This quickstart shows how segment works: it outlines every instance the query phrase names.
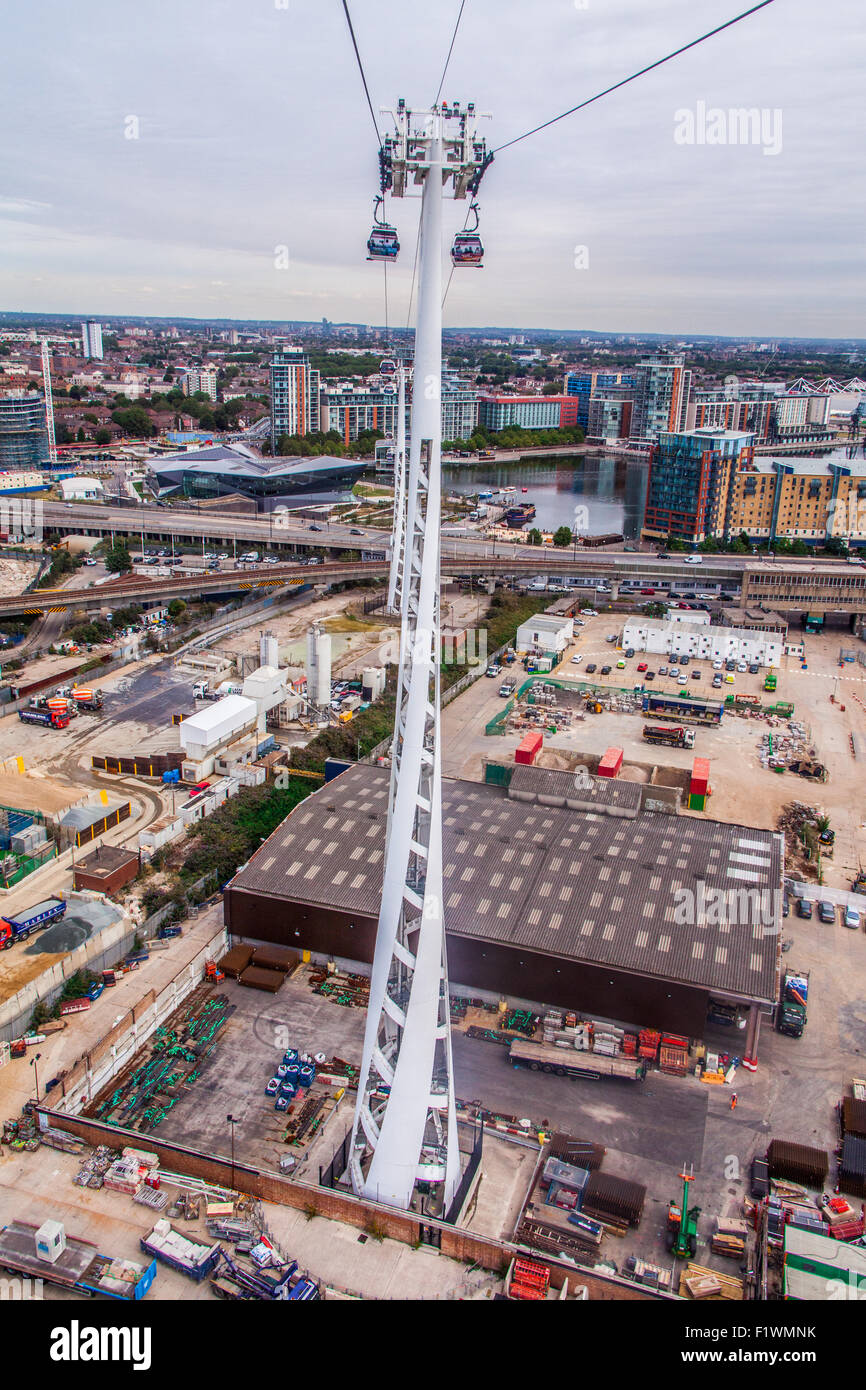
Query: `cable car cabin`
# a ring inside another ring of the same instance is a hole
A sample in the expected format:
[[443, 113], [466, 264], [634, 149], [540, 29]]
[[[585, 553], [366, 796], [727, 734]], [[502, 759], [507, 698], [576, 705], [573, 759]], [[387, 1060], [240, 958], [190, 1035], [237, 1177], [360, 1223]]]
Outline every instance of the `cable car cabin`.
[[379, 370], [381, 375], [386, 376], [392, 376], [396, 374], [397, 366], [395, 361], [391, 359], [385, 359], [381, 361]]
[[398, 255], [400, 248], [397, 232], [394, 227], [377, 223], [373, 228], [367, 243], [368, 255], [367, 260], [394, 260]]
[[451, 250], [451, 256], [454, 267], [467, 266], [481, 267], [484, 253], [482, 241], [477, 232], [460, 232], [455, 235]]

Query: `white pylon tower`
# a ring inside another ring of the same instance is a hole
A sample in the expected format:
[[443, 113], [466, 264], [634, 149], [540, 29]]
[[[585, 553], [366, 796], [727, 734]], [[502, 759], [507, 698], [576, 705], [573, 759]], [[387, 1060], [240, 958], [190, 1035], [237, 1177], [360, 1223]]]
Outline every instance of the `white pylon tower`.
[[43, 384], [50, 461], [53, 466], [57, 463], [57, 454], [53, 407], [53, 396], [51, 380], [51, 361], [48, 342], [43, 339], [41, 349]]
[[406, 497], [405, 563], [402, 583], [399, 676], [383, 886], [349, 1166], [354, 1192], [407, 1210], [412, 1204], [417, 1181], [433, 1184], [439, 1212], [447, 1212], [460, 1180], [444, 928], [441, 795], [439, 570], [441, 494], [442, 190], [449, 185], [456, 199], [474, 193], [488, 160], [483, 142], [475, 137], [475, 107], [442, 106], [412, 114], [401, 100], [393, 117], [396, 134], [386, 138], [380, 156], [384, 187], [403, 197], [410, 181], [423, 185], [418, 268], [418, 293], [409, 463]]
[[394, 508], [392, 532], [392, 547], [386, 608], [389, 613], [400, 613], [402, 609], [402, 591], [405, 560], [407, 471], [406, 461], [405, 397], [406, 375], [405, 365], [402, 360], [397, 363], [398, 398], [394, 466]]

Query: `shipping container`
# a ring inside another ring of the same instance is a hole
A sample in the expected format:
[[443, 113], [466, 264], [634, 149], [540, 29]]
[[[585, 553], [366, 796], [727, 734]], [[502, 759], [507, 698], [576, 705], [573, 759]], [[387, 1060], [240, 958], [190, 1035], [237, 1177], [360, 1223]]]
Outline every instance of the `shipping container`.
[[622, 766], [624, 754], [622, 748], [609, 747], [600, 760], [597, 771], [599, 777], [613, 778], [617, 776]]
[[526, 734], [515, 752], [515, 763], [530, 765], [534, 763], [543, 746], [543, 735], [537, 731], [532, 731]]
[[695, 758], [693, 762], [692, 774], [690, 786], [690, 792], [704, 795], [708, 793], [709, 786], [710, 764], [709, 760], [705, 758]]

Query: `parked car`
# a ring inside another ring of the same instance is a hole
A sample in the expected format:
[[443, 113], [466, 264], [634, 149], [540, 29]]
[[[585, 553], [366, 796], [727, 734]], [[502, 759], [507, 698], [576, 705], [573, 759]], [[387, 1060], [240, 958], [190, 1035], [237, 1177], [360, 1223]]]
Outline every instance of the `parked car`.
[[626, 658], [633, 658], [635, 654], [635, 648], [629, 647], [625, 652]]
[[652, 682], [656, 677], [655, 671], [651, 670], [647, 670], [645, 676], [645, 682]]
[[713, 676], [712, 685], [715, 688], [720, 688], [723, 683], [723, 678], [720, 672]]
[[735, 683], [735, 677], [731, 674], [726, 674], [725, 679], [726, 683], [733, 684]]
[[801, 898], [797, 900], [797, 915], [801, 918], [807, 920], [812, 919], [812, 902]]
[[625, 668], [626, 663], [624, 659], [619, 659], [616, 664], [618, 669], [622, 669]]
[[581, 610], [584, 618], [594, 617], [598, 616], [597, 611], [591, 608], [585, 608]]
[[661, 676], [666, 676], [668, 673], [668, 667], [665, 665], [660, 665], [658, 673]]
[[670, 678], [675, 680], [679, 678], [679, 667], [674, 665], [669, 668], [668, 674]]
[[601, 675], [607, 675], [611, 673], [612, 668], [610, 664], [601, 666]]
[[725, 669], [730, 672], [736, 670], [736, 660], [732, 659], [727, 659], [725, 663]]
[[690, 678], [693, 680], [702, 680], [702, 672], [698, 669], [692, 669]]
[[835, 923], [836, 917], [835, 904], [826, 900], [819, 900], [818, 905], [818, 915], [821, 922], [827, 924], [831, 924]]
[[637, 665], [637, 670], [639, 673], [648, 671], [648, 663], [642, 662]]
[[579, 654], [571, 657], [571, 664], [579, 665], [583, 658], [581, 654]]
[[857, 930], [860, 926], [860, 914], [858, 910], [849, 905], [845, 907], [843, 919], [845, 927], [851, 929]]
[[594, 661], [591, 661], [586, 669], [586, 674], [589, 676], [593, 675], [598, 669]]
[[758, 663], [753, 662], [749, 666], [749, 673], [754, 675], [759, 673], [760, 667]]
[[720, 658], [719, 660], [715, 660], [712, 664], [713, 670], [718, 671], [722, 671], [724, 663]]
[[746, 673], [748, 670], [748, 666], [745, 661], [741, 661], [737, 663], [736, 670], [740, 673]]

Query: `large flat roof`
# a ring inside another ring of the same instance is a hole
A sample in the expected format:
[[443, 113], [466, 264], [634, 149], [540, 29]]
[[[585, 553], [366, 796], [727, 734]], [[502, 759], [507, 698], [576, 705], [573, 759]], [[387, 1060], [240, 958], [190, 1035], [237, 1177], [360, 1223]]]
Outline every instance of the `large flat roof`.
[[[677, 919], [683, 888], [697, 895], [700, 880], [710, 889], [770, 891], [782, 887], [783, 847], [779, 834], [695, 818], [632, 810], [633, 791], [619, 798], [627, 784], [614, 783], [600, 799], [598, 811], [526, 803], [530, 779], [522, 770], [508, 789], [443, 778], [443, 818], [446, 928], [452, 934], [571, 958], [770, 1002], [774, 999], [779, 924], [756, 921], [706, 921], [680, 926]], [[389, 783], [389, 770], [358, 764], [310, 796], [290, 814], [232, 882], [237, 890], [376, 918], [381, 900]], [[559, 773], [550, 779], [550, 793], [557, 798], [572, 788], [573, 776]], [[531, 768], [532, 791], [538, 795], [545, 770]]]

